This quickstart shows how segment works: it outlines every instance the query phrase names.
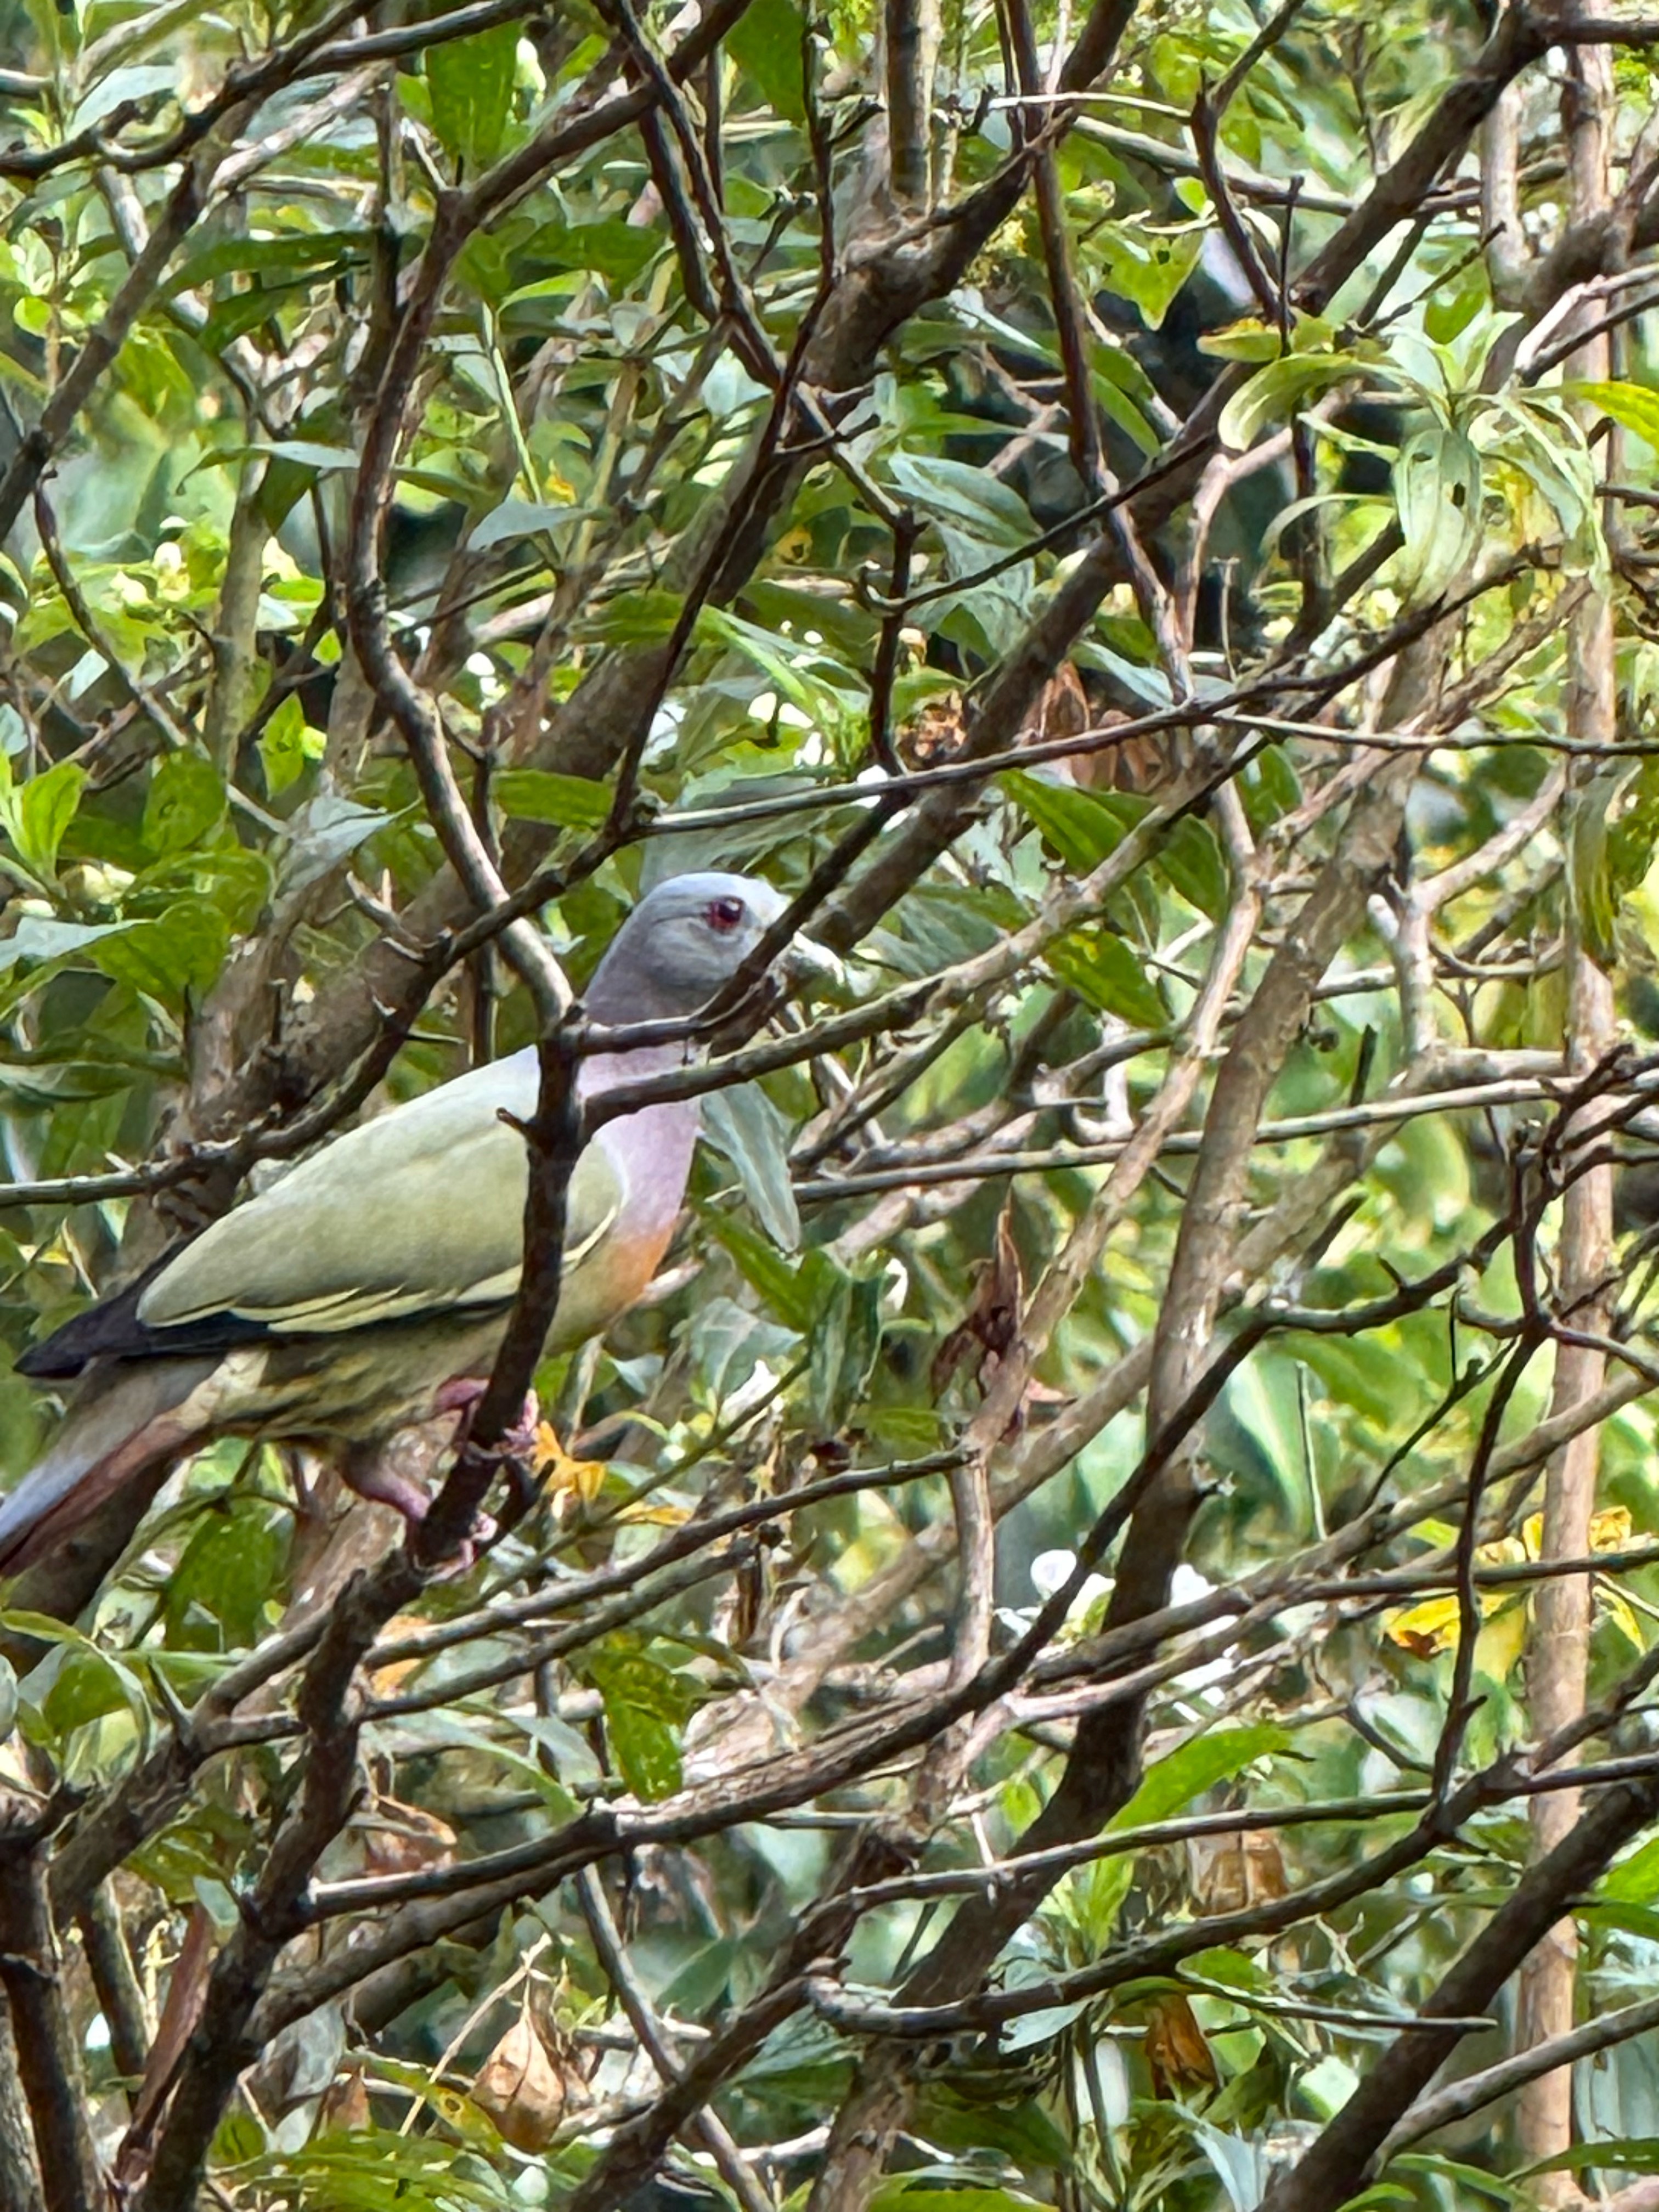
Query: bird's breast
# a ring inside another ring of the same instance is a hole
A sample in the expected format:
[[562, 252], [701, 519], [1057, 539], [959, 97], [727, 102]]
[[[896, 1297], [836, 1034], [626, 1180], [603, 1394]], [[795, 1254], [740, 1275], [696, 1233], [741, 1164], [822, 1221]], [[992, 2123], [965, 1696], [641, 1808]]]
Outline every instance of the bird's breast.
[[[612, 1232], [620, 1246], [659, 1239], [658, 1256], [671, 1234], [682, 1206], [700, 1123], [700, 1106], [696, 1099], [656, 1103], [603, 1124], [593, 1139], [614, 1169], [624, 1194]], [[679, 1049], [668, 1045], [623, 1055], [596, 1056], [586, 1072], [582, 1090], [590, 1096], [681, 1064]]]

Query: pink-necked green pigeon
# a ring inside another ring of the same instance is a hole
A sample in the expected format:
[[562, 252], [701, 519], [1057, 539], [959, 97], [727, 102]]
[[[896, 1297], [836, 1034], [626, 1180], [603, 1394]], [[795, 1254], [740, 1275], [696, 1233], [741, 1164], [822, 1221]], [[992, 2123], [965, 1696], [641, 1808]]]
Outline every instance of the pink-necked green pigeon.
[[[49, 1451], [0, 1504], [0, 1573], [12, 1573], [52, 1548], [119, 1486], [223, 1434], [342, 1443], [367, 1489], [378, 1446], [399, 1427], [428, 1417], [493, 1364], [520, 1279], [527, 1174], [526, 1142], [501, 1116], [527, 1121], [537, 1106], [539, 1067], [534, 1047], [465, 1074], [338, 1137], [117, 1293], [72, 1320], [17, 1364], [33, 1377], [82, 1379], [72, 1407]], [[601, 1332], [642, 1295], [661, 1260], [682, 1205], [701, 1116], [696, 1100], [654, 1104], [600, 1125], [571, 1176], [562, 1280], [548, 1348], [563, 1350]], [[591, 1018], [607, 1024], [692, 1016], [712, 1000], [783, 911], [783, 898], [767, 884], [721, 872], [670, 878], [642, 899], [607, 950], [585, 996]], [[679, 1062], [685, 1048], [671, 1044], [585, 1060], [578, 1080], [584, 1095]]]

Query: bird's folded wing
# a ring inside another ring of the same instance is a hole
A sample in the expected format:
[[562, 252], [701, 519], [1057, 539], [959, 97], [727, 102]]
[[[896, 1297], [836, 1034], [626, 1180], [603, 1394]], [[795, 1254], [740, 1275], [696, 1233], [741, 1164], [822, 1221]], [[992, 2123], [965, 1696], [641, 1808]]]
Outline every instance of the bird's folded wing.
[[[277, 1334], [330, 1334], [410, 1317], [503, 1304], [515, 1293], [521, 1267], [527, 1160], [525, 1139], [499, 1118], [503, 1109], [523, 1120], [535, 1109], [534, 1054], [527, 1069], [507, 1061], [480, 1071], [343, 1136], [195, 1240], [144, 1289], [137, 1316], [150, 1329], [182, 1326], [229, 1315]], [[567, 1278], [592, 1263], [628, 1196], [621, 1171], [600, 1142], [586, 1146], [571, 1176], [565, 1249]]]

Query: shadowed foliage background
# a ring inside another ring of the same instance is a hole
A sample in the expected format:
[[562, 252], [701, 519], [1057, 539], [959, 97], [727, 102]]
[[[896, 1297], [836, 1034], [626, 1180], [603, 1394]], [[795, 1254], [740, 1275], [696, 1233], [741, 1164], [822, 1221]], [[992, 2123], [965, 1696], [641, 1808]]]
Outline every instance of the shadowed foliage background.
[[[559, 1186], [557, 1014], [643, 890], [687, 867], [763, 874], [842, 969], [743, 1012], [715, 1048], [694, 1184], [665, 1273], [605, 1341], [542, 1364], [538, 1499], [515, 1520], [489, 1452], [411, 1433], [402, 1458], [444, 1498], [423, 1551], [306, 1452], [218, 1445], [9, 1588], [0, 1679], [0, 2212], [184, 2208], [800, 2206], [811, 2212], [1323, 2212], [1347, 2202], [1659, 2204], [1659, 1774], [1647, 1712], [1659, 1591], [1650, 1255], [1656, 783], [1654, 21], [1579, 9], [975, 0], [423, 8], [43, 0], [6, 9], [0, 87], [0, 1334], [12, 1358], [336, 1127], [549, 1031], [538, 1189]], [[0, 1474], [30, 1465], [54, 1405], [0, 1376]], [[497, 1530], [470, 1564], [444, 1559], [483, 1502]], [[530, 1322], [495, 1377], [507, 1403], [535, 1363]]]

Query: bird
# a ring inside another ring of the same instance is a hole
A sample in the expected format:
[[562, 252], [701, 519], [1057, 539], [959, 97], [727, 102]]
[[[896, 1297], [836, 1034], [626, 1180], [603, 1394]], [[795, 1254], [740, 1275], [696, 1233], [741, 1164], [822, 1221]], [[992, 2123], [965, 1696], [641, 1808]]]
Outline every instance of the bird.
[[[455, 1078], [339, 1135], [25, 1353], [17, 1370], [42, 1382], [78, 1383], [64, 1420], [45, 1455], [0, 1502], [0, 1577], [13, 1575], [52, 1550], [112, 1494], [222, 1435], [304, 1442], [334, 1450], [348, 1482], [417, 1516], [424, 1504], [384, 1465], [383, 1448], [397, 1430], [464, 1405], [499, 1350], [520, 1277], [529, 1155], [518, 1129], [537, 1109], [540, 1067], [535, 1045]], [[698, 1100], [653, 1103], [602, 1123], [581, 1151], [571, 1175], [562, 1279], [547, 1348], [563, 1351], [601, 1333], [639, 1299], [657, 1271], [681, 1209], [700, 1125]], [[669, 878], [641, 899], [608, 946], [584, 996], [587, 1017], [605, 1025], [694, 1017], [718, 994], [786, 909], [782, 895], [763, 880], [710, 870]], [[685, 1045], [668, 1042], [583, 1059], [577, 1089], [582, 1097], [683, 1062]]]

